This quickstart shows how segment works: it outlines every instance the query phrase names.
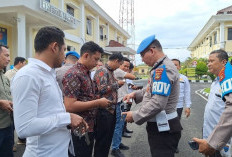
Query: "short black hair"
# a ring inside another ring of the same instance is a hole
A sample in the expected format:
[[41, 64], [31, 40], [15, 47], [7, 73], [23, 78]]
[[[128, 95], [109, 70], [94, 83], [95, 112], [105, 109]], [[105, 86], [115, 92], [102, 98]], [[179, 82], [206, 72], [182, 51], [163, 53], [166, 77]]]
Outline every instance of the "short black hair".
[[110, 61], [114, 60], [118, 60], [119, 62], [124, 60], [122, 59], [124, 58], [122, 54], [119, 52], [116, 53], [112, 53], [114, 54], [110, 55], [109, 59]]
[[102, 53], [100, 54], [104, 53], [104, 50], [101, 48], [103, 47], [101, 47], [97, 44], [92, 41], [88, 41], [90, 42], [87, 42], [84, 44], [83, 45], [81, 48], [80, 53], [81, 57], [84, 53], [89, 53], [91, 55], [95, 54], [97, 52]]
[[172, 59], [172, 61], [176, 61], [180, 63], [178, 64], [181, 65], [181, 63], [179, 59]]
[[8, 49], [8, 46], [0, 44], [0, 54], [2, 51], [2, 47], [6, 47], [4, 48]]
[[130, 61], [126, 56], [125, 58], [124, 56], [123, 61], [126, 61], [130, 63]]
[[228, 61], [228, 57], [229, 59], [227, 52], [221, 49], [217, 49], [219, 50], [215, 50], [210, 53], [210, 55], [213, 54], [217, 54], [217, 59], [218, 57], [220, 61], [224, 60]]
[[22, 57], [16, 57], [14, 61], [14, 66], [20, 63], [24, 63], [22, 62], [26, 61], [26, 59]]
[[56, 27], [52, 26], [48, 26], [40, 29], [36, 35], [34, 42], [34, 47], [36, 52], [39, 53], [43, 51], [53, 42], [57, 42], [60, 50], [64, 44], [64, 39], [65, 35], [63, 31], [60, 29]]
[[130, 63], [129, 70], [132, 70], [134, 67], [133, 63]]
[[154, 48], [154, 47], [161, 51], [163, 51], [162, 47], [160, 43], [156, 38], [144, 51], [146, 50], [147, 52], [147, 49]]

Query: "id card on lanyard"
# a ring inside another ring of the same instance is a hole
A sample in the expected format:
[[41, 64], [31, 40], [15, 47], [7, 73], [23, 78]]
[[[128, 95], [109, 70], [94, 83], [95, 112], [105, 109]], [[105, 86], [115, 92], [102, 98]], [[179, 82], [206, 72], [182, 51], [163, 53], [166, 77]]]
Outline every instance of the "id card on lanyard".
[[164, 109], [163, 111], [162, 111], [156, 115], [156, 121], [158, 129], [159, 132], [168, 131], [170, 130], [169, 121], [168, 123], [167, 115]]

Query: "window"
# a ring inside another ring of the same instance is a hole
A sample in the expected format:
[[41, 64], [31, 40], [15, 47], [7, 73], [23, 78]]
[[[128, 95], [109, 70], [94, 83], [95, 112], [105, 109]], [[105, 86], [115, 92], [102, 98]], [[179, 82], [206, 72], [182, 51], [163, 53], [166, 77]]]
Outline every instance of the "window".
[[73, 16], [74, 16], [74, 8], [73, 8], [68, 5], [67, 6], [67, 13], [68, 13]]
[[118, 35], [117, 40], [117, 42], [120, 42], [120, 37]]
[[217, 33], [215, 33], [214, 36], [214, 44], [217, 44]]
[[104, 37], [103, 32], [103, 28], [104, 27], [100, 26], [100, 31], [99, 29], [100, 33], [100, 39], [103, 40], [103, 35]]
[[75, 47], [71, 46], [68, 45], [67, 47], [67, 51], [75, 51]]
[[209, 42], [211, 48], [212, 44], [212, 37], [210, 37], [210, 44]]
[[50, 0], [44, 0], [46, 1], [50, 3]]
[[228, 28], [228, 40], [232, 40], [232, 28]]
[[92, 22], [88, 17], [87, 20], [87, 25], [86, 23], [87, 27], [87, 34], [90, 35], [92, 34]]
[[141, 70], [143, 74], [145, 71], [144, 69]]

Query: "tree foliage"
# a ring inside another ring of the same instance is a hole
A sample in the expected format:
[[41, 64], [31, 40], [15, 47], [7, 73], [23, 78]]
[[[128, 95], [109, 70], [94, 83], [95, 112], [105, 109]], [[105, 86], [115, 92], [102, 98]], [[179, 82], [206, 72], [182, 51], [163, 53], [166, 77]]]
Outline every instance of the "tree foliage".
[[208, 68], [205, 62], [204, 61], [200, 61], [197, 63], [196, 70], [196, 75], [200, 77], [203, 75], [206, 75], [208, 70]]

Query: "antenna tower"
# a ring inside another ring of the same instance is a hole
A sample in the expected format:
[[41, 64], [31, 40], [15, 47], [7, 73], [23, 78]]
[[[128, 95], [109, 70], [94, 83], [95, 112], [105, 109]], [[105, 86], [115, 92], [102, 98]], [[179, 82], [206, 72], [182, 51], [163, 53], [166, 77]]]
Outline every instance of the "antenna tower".
[[[119, 25], [130, 34], [131, 38], [127, 41], [127, 45], [124, 46], [128, 46], [135, 50], [135, 32], [134, 15], [134, 0], [120, 0], [119, 18]], [[134, 57], [133, 55], [133, 59], [135, 63]]]

